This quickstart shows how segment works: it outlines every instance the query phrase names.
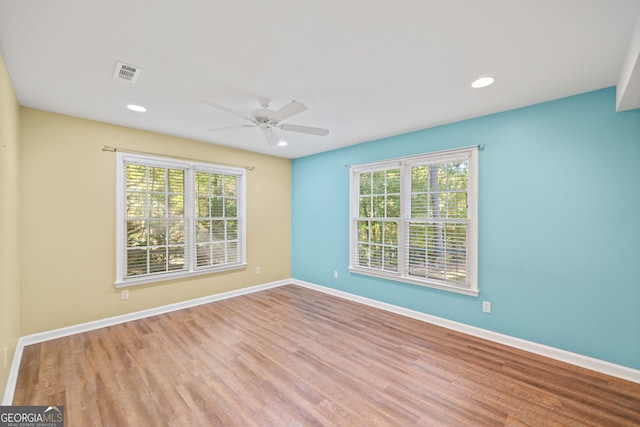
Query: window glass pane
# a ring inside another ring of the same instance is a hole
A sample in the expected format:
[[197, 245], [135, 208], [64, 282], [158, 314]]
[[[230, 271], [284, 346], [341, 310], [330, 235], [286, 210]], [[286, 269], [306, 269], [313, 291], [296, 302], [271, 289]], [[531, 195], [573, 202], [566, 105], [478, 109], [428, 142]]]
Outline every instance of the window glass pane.
[[172, 245], [183, 244], [185, 243], [185, 223], [182, 219], [181, 221], [169, 221], [169, 238], [168, 243]]
[[426, 277], [425, 257], [425, 253], [426, 253], [424, 249], [414, 249], [410, 252], [409, 261], [409, 267], [408, 274], [411, 276], [422, 277]]
[[210, 242], [210, 230], [211, 224], [210, 220], [197, 220], [196, 223], [196, 241], [199, 243]]
[[365, 244], [359, 244], [358, 247], [358, 260], [357, 258], [358, 265], [367, 267], [369, 266], [370, 254], [370, 246]]
[[427, 194], [412, 194], [411, 199], [411, 218], [425, 218], [428, 216], [428, 212], [429, 200], [430, 196]]
[[387, 197], [386, 202], [387, 206], [386, 217], [391, 218], [396, 218], [400, 217], [400, 195], [391, 195]]
[[381, 221], [371, 221], [370, 236], [371, 242], [376, 243], [382, 243], [382, 236], [383, 222]]
[[209, 174], [209, 195], [223, 196], [223, 176], [218, 174]]
[[371, 245], [371, 252], [370, 265], [372, 268], [376, 268], [380, 269], [382, 268], [382, 264], [383, 246], [379, 245]]
[[464, 161], [453, 162], [448, 165], [449, 180], [448, 183], [448, 188], [451, 190], [466, 190], [468, 183], [468, 165], [466, 160]]
[[370, 195], [371, 193], [371, 189], [372, 179], [371, 181], [372, 174], [369, 172], [365, 173], [363, 173], [359, 175], [360, 186], [359, 189], [359, 194], [364, 195]]
[[196, 265], [199, 267], [206, 266], [211, 264], [211, 244], [196, 244]]
[[383, 195], [379, 196], [373, 196], [373, 217], [380, 218], [385, 216], [385, 197], [386, 196]]
[[152, 246], [166, 245], [167, 243], [166, 237], [167, 231], [167, 221], [149, 221], [149, 245]]
[[424, 165], [412, 167], [411, 175], [412, 181], [412, 185], [411, 192], [423, 192], [429, 190], [429, 171], [428, 166]]
[[428, 180], [427, 178], [426, 184], [428, 184], [426, 191], [436, 191], [440, 190], [440, 186], [438, 183], [438, 166], [436, 165], [431, 165], [431, 166], [427, 168]]
[[223, 241], [225, 237], [225, 221], [223, 220], [213, 220], [212, 223], [212, 241]]
[[368, 218], [372, 216], [372, 198], [368, 196], [364, 196], [366, 197], [360, 197], [359, 204], [359, 217], [364, 218]]
[[457, 192], [455, 193], [449, 193], [447, 196], [447, 218], [467, 218], [467, 207], [466, 192]]
[[398, 253], [397, 248], [389, 247], [384, 247], [384, 256], [383, 269], [389, 271], [397, 272], [398, 268], [398, 264], [397, 255]]
[[212, 261], [211, 259], [212, 264], [224, 264], [226, 261], [225, 253], [226, 255], [226, 245], [223, 241], [219, 243], [213, 243], [212, 246]]
[[174, 217], [184, 217], [184, 195], [169, 195], [169, 216]]
[[219, 218], [223, 217], [223, 209], [224, 199], [221, 197], [214, 197], [210, 199], [211, 205], [211, 217], [215, 218]]
[[224, 177], [224, 195], [230, 197], [235, 197], [237, 194], [237, 177], [235, 176], [230, 176], [228, 175]]
[[430, 181], [432, 191], [445, 190], [447, 189], [447, 181], [448, 177], [446, 165], [444, 164], [437, 164], [431, 166], [430, 170], [431, 174]]
[[226, 198], [225, 200], [224, 198], [225, 204], [225, 217], [235, 217], [237, 214], [237, 209], [236, 200], [231, 198]]
[[147, 183], [146, 174], [147, 169], [146, 166], [130, 164], [126, 166], [126, 184], [127, 190], [136, 191], [146, 191], [147, 187]]
[[388, 221], [390, 222], [385, 222], [384, 227], [384, 243], [388, 245], [397, 245], [398, 241], [398, 226], [397, 222], [392, 222]]
[[426, 277], [426, 272], [425, 266], [426, 260], [426, 225], [422, 223], [410, 223], [409, 230], [409, 274], [415, 276]]
[[135, 276], [143, 274], [147, 274], [147, 265], [148, 259], [147, 254], [147, 249], [131, 249], [127, 251], [127, 277]]
[[149, 196], [150, 201], [149, 210], [149, 216], [158, 218], [166, 216], [166, 194], [158, 194], [150, 193]]
[[150, 167], [148, 171], [149, 173], [148, 183], [149, 187], [149, 191], [154, 192], [166, 192], [166, 179], [167, 169], [159, 167]]
[[466, 270], [466, 224], [447, 224], [445, 227], [445, 243], [447, 271]]
[[443, 205], [445, 201], [445, 199], [441, 197], [441, 193], [437, 192], [434, 192], [429, 194], [428, 204], [429, 202], [428, 208], [427, 217], [433, 219], [442, 219], [442, 211], [444, 207]]
[[231, 242], [227, 243], [227, 262], [230, 263], [235, 263], [239, 262], [239, 246], [237, 242]]
[[202, 195], [207, 196], [208, 194], [209, 184], [208, 179], [208, 174], [203, 172], [195, 172], [195, 179], [196, 195]]
[[177, 169], [169, 169], [169, 187], [168, 191], [172, 193], [184, 193], [184, 171]]
[[210, 216], [209, 207], [209, 198], [205, 196], [199, 196], [197, 199], [197, 208], [196, 206], [197, 212], [197, 217], [202, 218], [207, 218]]
[[184, 246], [175, 246], [169, 248], [169, 252], [168, 265], [170, 271], [180, 270], [184, 269], [185, 263], [185, 258], [184, 253], [185, 249]]
[[238, 237], [238, 232], [237, 221], [235, 220], [228, 220], [227, 223], [227, 240], [236, 240]]
[[146, 202], [147, 198], [145, 193], [127, 193], [127, 216], [131, 218], [142, 218], [146, 217]]
[[377, 172], [373, 172], [373, 189], [372, 187], [373, 194], [384, 194], [386, 189], [385, 186], [385, 171], [375, 171]]
[[149, 272], [154, 273], [166, 271], [168, 270], [167, 265], [167, 247], [161, 247], [159, 248], [151, 248], [149, 251]]
[[358, 241], [364, 242], [368, 242], [369, 238], [369, 226], [370, 222], [368, 221], [359, 221], [357, 222], [358, 226]]
[[147, 225], [147, 221], [127, 221], [127, 247], [148, 246], [147, 238], [148, 234]]
[[426, 246], [427, 254], [426, 258], [427, 264], [427, 273], [428, 277], [443, 280], [444, 278], [443, 269], [445, 265], [444, 262], [444, 255], [445, 255], [443, 243], [443, 225], [440, 223], [431, 223], [427, 225], [427, 241]]
[[386, 175], [387, 182], [386, 193], [400, 193], [400, 169], [393, 169], [386, 172], [387, 176]]

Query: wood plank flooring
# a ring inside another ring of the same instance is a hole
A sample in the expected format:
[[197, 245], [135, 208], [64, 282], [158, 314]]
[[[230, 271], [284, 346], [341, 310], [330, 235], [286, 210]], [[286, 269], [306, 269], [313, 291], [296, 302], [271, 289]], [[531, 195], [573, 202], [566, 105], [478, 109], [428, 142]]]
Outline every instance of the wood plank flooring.
[[65, 405], [66, 426], [345, 426], [636, 426], [640, 425], [640, 385], [597, 373], [294, 285], [290, 285], [28, 346], [24, 350], [14, 400], [14, 405]]

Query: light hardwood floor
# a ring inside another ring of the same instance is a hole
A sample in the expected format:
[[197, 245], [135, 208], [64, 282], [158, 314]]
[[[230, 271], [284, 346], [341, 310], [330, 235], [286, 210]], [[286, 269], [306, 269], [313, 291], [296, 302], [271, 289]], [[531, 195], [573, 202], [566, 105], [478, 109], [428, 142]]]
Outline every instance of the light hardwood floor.
[[640, 385], [597, 373], [294, 285], [290, 285], [28, 346], [24, 350], [14, 401], [14, 405], [65, 405], [66, 426], [241, 426], [327, 425], [358, 426], [390, 425], [405, 426], [540, 426], [555, 425], [598, 426], [640, 426]]

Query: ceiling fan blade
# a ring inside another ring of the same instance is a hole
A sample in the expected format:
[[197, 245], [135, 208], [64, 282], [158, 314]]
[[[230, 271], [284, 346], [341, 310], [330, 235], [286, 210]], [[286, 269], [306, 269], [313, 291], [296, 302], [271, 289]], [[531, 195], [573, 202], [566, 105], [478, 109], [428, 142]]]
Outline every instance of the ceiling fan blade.
[[260, 129], [263, 133], [269, 144], [273, 146], [277, 145], [279, 142], [279, 140], [276, 134], [271, 127], [261, 127]]
[[212, 132], [223, 131], [240, 128], [249, 128], [257, 126], [255, 125], [236, 125], [234, 126], [230, 126], [218, 128], [207, 129], [208, 132]]
[[329, 130], [327, 129], [313, 127], [297, 125], [293, 124], [283, 124], [279, 125], [282, 130], [296, 132], [303, 133], [320, 136], [326, 136], [329, 134]]
[[302, 112], [308, 109], [303, 103], [298, 102], [294, 100], [289, 103], [273, 113], [270, 118], [276, 122], [280, 122], [294, 115]]
[[213, 102], [202, 100], [200, 100], [201, 103], [228, 113], [242, 118], [246, 120], [251, 121], [251, 118], [247, 117], [241, 113], [238, 112], [222, 105]]

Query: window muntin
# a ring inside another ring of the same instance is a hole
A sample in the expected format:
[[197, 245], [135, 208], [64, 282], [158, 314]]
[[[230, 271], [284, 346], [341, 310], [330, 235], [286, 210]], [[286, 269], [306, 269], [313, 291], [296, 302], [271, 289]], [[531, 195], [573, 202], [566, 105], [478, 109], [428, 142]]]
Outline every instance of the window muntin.
[[476, 261], [477, 245], [477, 149], [465, 149], [351, 167], [351, 191], [352, 195], [351, 214], [350, 271], [366, 274], [473, 295], [477, 295]]
[[245, 264], [244, 203], [244, 169], [234, 168], [147, 156], [118, 153], [118, 172], [117, 275], [116, 286], [127, 286], [233, 268], [242, 268]]

